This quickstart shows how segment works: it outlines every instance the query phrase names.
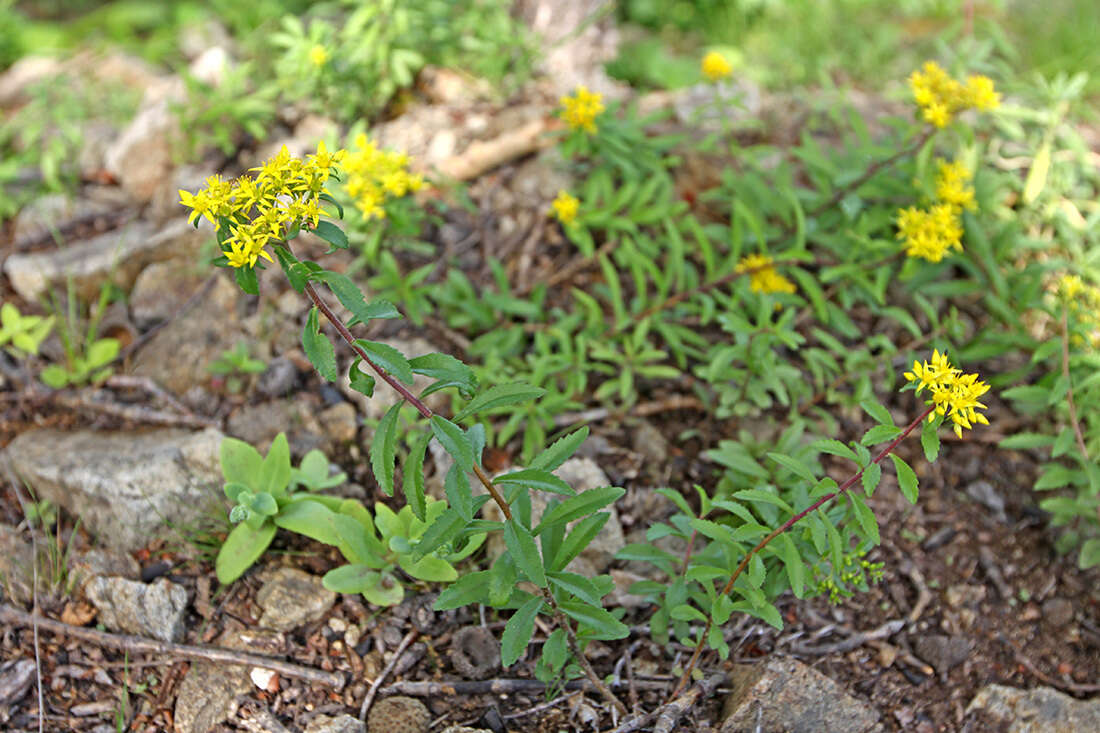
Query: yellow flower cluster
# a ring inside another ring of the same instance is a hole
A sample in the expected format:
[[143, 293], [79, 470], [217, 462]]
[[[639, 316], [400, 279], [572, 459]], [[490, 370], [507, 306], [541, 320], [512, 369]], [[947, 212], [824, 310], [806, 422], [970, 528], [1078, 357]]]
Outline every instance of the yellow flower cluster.
[[995, 90], [992, 80], [982, 75], [974, 75], [967, 77], [965, 83], [952, 78], [945, 70], [933, 61], [927, 61], [921, 69], [913, 72], [908, 79], [915, 100], [922, 110], [924, 119], [939, 128], [945, 127], [958, 112], [968, 109], [988, 110], [997, 108], [1000, 103], [1000, 96]]
[[406, 154], [381, 150], [362, 133], [355, 138], [355, 148], [347, 153], [343, 161], [343, 167], [347, 174], [346, 190], [366, 219], [386, 217], [383, 205], [387, 199], [400, 197], [421, 189], [424, 184], [422, 175], [409, 173], [409, 159]]
[[987, 419], [978, 410], [987, 408], [978, 399], [990, 389], [988, 384], [979, 380], [977, 374], [963, 374], [961, 370], [952, 366], [948, 360], [946, 352], [942, 354], [934, 349], [931, 362], [914, 362], [913, 371], [904, 373], [905, 380], [917, 383], [917, 394], [927, 387], [931, 391], [931, 403], [935, 406], [934, 414], [929, 416], [930, 422], [936, 414], [945, 415], [952, 421], [954, 432], [961, 438], [963, 428], [971, 429], [974, 424], [989, 424]]
[[561, 189], [556, 198], [552, 203], [552, 209], [554, 214], [563, 225], [569, 225], [575, 222], [579, 207], [579, 200]]
[[229, 264], [235, 268], [255, 266], [259, 257], [274, 261], [264, 247], [273, 240], [278, 241], [294, 226], [317, 227], [320, 215], [319, 198], [332, 171], [344, 155], [344, 151], [329, 152], [321, 142], [317, 152], [304, 160], [292, 157], [285, 146], [261, 166], [251, 169], [257, 172], [256, 177], [242, 176], [230, 182], [216, 175], [208, 178], [205, 187], [194, 194], [180, 189], [181, 204], [192, 209], [188, 220], [193, 223], [201, 215], [219, 228], [227, 228], [222, 248]]
[[328, 59], [328, 50], [322, 45], [316, 44], [310, 48], [308, 55], [310, 63], [315, 67], [320, 67], [325, 65]]
[[716, 51], [710, 51], [702, 58], [701, 65], [701, 71], [710, 81], [717, 81], [729, 76], [732, 72], [733, 68], [729, 62], [723, 55]]
[[904, 240], [906, 254], [911, 257], [921, 257], [931, 262], [940, 262], [950, 249], [962, 250], [961, 240], [963, 233], [961, 210], [976, 208], [973, 188], [969, 185], [971, 173], [961, 161], [951, 162], [939, 160], [935, 189], [937, 203], [927, 210], [911, 207], [899, 211], [897, 216], [898, 238]]
[[[1100, 347], [1100, 287], [1085, 283], [1078, 275], [1062, 275], [1054, 287], [1055, 293], [1065, 304], [1068, 311], [1076, 316], [1080, 325], [1087, 336], [1089, 345], [1095, 349]], [[1076, 332], [1071, 340], [1076, 345], [1081, 345], [1086, 337]]]
[[737, 273], [750, 273], [750, 288], [752, 292], [761, 293], [794, 293], [796, 289], [795, 284], [776, 271], [773, 265], [774, 260], [769, 256], [761, 254], [750, 254], [740, 260], [736, 268]]
[[601, 94], [590, 92], [584, 85], [578, 86], [573, 96], [564, 96], [559, 99], [562, 106], [561, 118], [573, 129], [582, 129], [593, 135], [598, 130], [594, 120], [605, 110]]

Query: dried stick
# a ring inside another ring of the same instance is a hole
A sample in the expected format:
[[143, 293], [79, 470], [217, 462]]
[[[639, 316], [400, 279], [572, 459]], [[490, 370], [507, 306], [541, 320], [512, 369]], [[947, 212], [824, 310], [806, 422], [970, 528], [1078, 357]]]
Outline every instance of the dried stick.
[[623, 722], [613, 733], [631, 733], [647, 726], [655, 720], [654, 733], [672, 733], [680, 719], [702, 698], [711, 695], [726, 679], [726, 675], [722, 673], [716, 673], [707, 677], [695, 685], [682, 695], [673, 699], [650, 713], [632, 718]]
[[553, 141], [543, 134], [560, 125], [555, 118], [539, 118], [528, 123], [518, 129], [507, 132], [489, 140], [473, 142], [462, 153], [454, 155], [440, 163], [439, 170], [444, 176], [462, 181], [470, 180], [509, 161], [536, 151]]
[[[861, 477], [866, 468], [862, 468], [851, 476], [833, 492], [824, 495], [804, 510], [794, 515], [764, 538], [747, 553], [731, 575], [721, 592], [724, 597], [732, 591], [736, 581], [754, 556], [778, 536], [789, 530], [795, 524], [831, 500], [846, 493]], [[685, 668], [680, 680], [671, 696], [676, 697], [686, 686], [702, 652], [713, 624], [713, 615], [708, 615], [706, 624], [688, 664]], [[928, 407], [916, 418], [873, 459], [872, 463], [879, 464], [914, 430], [933, 412], [934, 405]]]
[[797, 644], [791, 644], [792, 651], [798, 654], [811, 655], [825, 655], [850, 651], [861, 646], [869, 641], [887, 638], [897, 633], [906, 625], [906, 621], [902, 619], [897, 619], [885, 623], [875, 629], [855, 633], [847, 638], [837, 642], [816, 646]]
[[138, 653], [144, 653], [198, 661], [218, 662], [269, 669], [285, 676], [317, 683], [340, 690], [346, 682], [344, 675], [334, 672], [328, 672], [268, 657], [221, 648], [173, 643], [136, 636], [110, 633], [71, 625], [19, 610], [6, 604], [0, 604], [0, 621], [21, 627], [35, 626], [51, 632], [72, 637], [107, 647]]
[[[378, 693], [387, 696], [396, 694], [423, 697], [448, 696], [460, 696], [488, 694], [498, 695], [522, 693], [535, 693], [543, 691], [548, 686], [539, 680], [529, 679], [500, 678], [488, 680], [426, 681], [402, 681], [391, 684]], [[566, 691], [597, 691], [588, 679], [578, 679], [567, 682], [562, 689]], [[661, 681], [638, 679], [635, 684], [639, 690], [667, 690], [668, 681]], [[624, 686], [623, 682], [613, 683], [614, 687]]]
[[177, 425], [196, 428], [219, 427], [218, 421], [188, 413], [182, 414], [147, 408], [139, 405], [130, 405], [98, 400], [94, 398], [103, 394], [104, 390], [93, 390], [90, 395], [83, 392], [72, 393], [64, 392], [48, 393], [48, 399], [59, 406], [74, 410], [87, 410], [134, 422], [162, 425]]
[[418, 636], [418, 630], [414, 629], [407, 633], [400, 643], [387, 664], [372, 684], [365, 697], [359, 711], [359, 720], [364, 721], [371, 705], [382, 683], [395, 667], [407, 648]]

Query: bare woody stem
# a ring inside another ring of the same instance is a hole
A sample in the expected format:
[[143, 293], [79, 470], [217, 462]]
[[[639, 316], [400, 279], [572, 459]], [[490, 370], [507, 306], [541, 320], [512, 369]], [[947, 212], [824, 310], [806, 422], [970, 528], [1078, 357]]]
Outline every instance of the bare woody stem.
[[[793, 516], [765, 537], [745, 555], [730, 577], [721, 592], [722, 597], [728, 595], [732, 590], [734, 585], [753, 557], [777, 537], [787, 531], [798, 522], [833, 499], [847, 492], [861, 477], [866, 467], [862, 467], [834, 491], [822, 496], [810, 506]], [[686, 687], [706, 643], [706, 640], [713, 625], [713, 617], [708, 615], [706, 624], [691, 658], [670, 698], [675, 698]], [[936, 409], [931, 404], [916, 418], [873, 459], [872, 463], [879, 464], [918, 426]]]
[[547, 588], [542, 590], [543, 599], [552, 607], [554, 617], [559, 626], [565, 630], [570, 650], [580, 665], [587, 678], [604, 698], [609, 703], [622, 715], [627, 714], [627, 708], [596, 673], [584, 656], [574, 629], [572, 625], [561, 610], [554, 597], [552, 591]]

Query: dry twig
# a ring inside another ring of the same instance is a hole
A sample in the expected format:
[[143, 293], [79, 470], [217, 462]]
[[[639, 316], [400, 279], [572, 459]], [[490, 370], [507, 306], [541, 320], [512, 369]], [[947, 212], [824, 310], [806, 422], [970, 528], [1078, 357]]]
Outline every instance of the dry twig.
[[419, 632], [414, 629], [407, 633], [398, 646], [390, 660], [382, 671], [372, 683], [360, 708], [359, 719], [364, 722], [371, 705], [382, 683], [395, 668], [399, 660], [409, 646], [416, 638]]
[[648, 714], [631, 718], [623, 722], [613, 733], [631, 733], [645, 727], [654, 721], [654, 733], [672, 733], [679, 721], [700, 699], [711, 695], [726, 679], [725, 673], [715, 673], [705, 678], [682, 694]]

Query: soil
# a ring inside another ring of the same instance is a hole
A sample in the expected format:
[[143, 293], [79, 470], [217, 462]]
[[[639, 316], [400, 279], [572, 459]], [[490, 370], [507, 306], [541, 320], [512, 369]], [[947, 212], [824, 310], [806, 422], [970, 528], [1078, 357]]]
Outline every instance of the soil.
[[[789, 596], [779, 601], [786, 627], [781, 631], [747, 619], [730, 621], [732, 657], [727, 663], [706, 655], [701, 666], [709, 670], [782, 653], [810, 664], [880, 711], [887, 729], [913, 731], [998, 730], [996, 724], [965, 712], [977, 690], [992, 682], [1025, 688], [1046, 684], [1081, 698], [1096, 693], [1100, 672], [1100, 597], [1095, 593], [1097, 571], [1083, 572], [1053, 549], [1054, 536], [1030, 489], [1038, 470], [1034, 455], [997, 450], [998, 433], [1021, 427], [1002, 405], [992, 404], [989, 430], [969, 432], [964, 440], [945, 439], [941, 459], [931, 467], [905, 443], [901, 452], [921, 474], [921, 498], [912, 507], [887, 478], [869, 502], [881, 522], [882, 544], [868, 559], [884, 562], [885, 576], [868, 591], [831, 606], [826, 600], [799, 601]], [[356, 714], [380, 665], [379, 647], [391, 650], [410, 628], [420, 631], [412, 665], [392, 673], [385, 683], [461, 679], [451, 655], [452, 641], [462, 627], [484, 623], [499, 634], [500, 620], [468, 610], [431, 613], [432, 588], [424, 587], [395, 609], [376, 610], [345, 596], [324, 619], [287, 634], [290, 662], [348, 674], [352, 680], [341, 693], [284, 677], [251, 692], [239, 718], [268, 709], [289, 729], [301, 730], [318, 714]], [[126, 731], [171, 730], [175, 695], [190, 663], [158, 655], [122, 652], [42, 631], [37, 647], [47, 730], [92, 730], [122, 715]], [[656, 463], [635, 449], [636, 421], [612, 416], [590, 425], [602, 447], [599, 461], [613, 482], [627, 489], [620, 515], [628, 532], [651, 522], [653, 486], [669, 485], [691, 496], [693, 482], [712, 487], [717, 473], [699, 452], [737, 428], [734, 421], [716, 421], [695, 410], [679, 409], [659, 414], [660, 430], [672, 445], [664, 462]], [[598, 695], [565, 693], [550, 707], [543, 693], [439, 695], [426, 699], [436, 731], [454, 723], [499, 730], [547, 731], [609, 729], [612, 719]], [[158, 542], [134, 555], [144, 569], [156, 568], [187, 588], [192, 600], [187, 643], [209, 643], [226, 631], [251, 627], [258, 617], [256, 571], [219, 591], [208, 555], [196, 557], [195, 548]], [[445, 252], [459, 255], [474, 285], [489, 281], [488, 256], [500, 257], [507, 271], [534, 283], [563, 270], [571, 257], [554, 228], [547, 228], [533, 258], [519, 246], [522, 239], [502, 237], [491, 224], [497, 213], [485, 208], [480, 215], [451, 221], [465, 232], [460, 251], [435, 228], [429, 236]], [[654, 710], [674, 684], [673, 669], [687, 650], [675, 645], [663, 649], [639, 633], [626, 641], [592, 644], [589, 656], [599, 675], [611, 674], [629, 648], [639, 707]], [[59, 408], [47, 395], [16, 391], [11, 380], [0, 394], [0, 446], [30, 427], [133, 428], [116, 418]], [[320, 545], [281, 537], [263, 562], [321, 573], [336, 565], [336, 555]], [[30, 628], [8, 628], [0, 639], [0, 662], [36, 656], [36, 640]], [[84, 607], [56, 588], [39, 596], [39, 612], [52, 618], [79, 619]], [[723, 694], [721, 690], [685, 717], [681, 730], [717, 730]], [[33, 690], [9, 710], [9, 730], [36, 730], [38, 704]], [[828, 648], [857, 632], [870, 632], [900, 618], [908, 622], [905, 630], [840, 652]], [[494, 191], [513, 183], [515, 164], [479, 180], [470, 197], [488, 206]], [[422, 332], [400, 325], [404, 336], [421, 335], [461, 355], [461, 339], [431, 321]], [[87, 546], [89, 537], [64, 514], [53, 540], [62, 548]], [[11, 483], [0, 492], [0, 521], [18, 525], [23, 517]], [[370, 487], [369, 470], [349, 454], [331, 456], [356, 481]], [[373, 630], [350, 648], [331, 619]], [[583, 268], [556, 289], [584, 288], [599, 272]], [[533, 679], [534, 659], [527, 658], [501, 677]], [[206, 406], [206, 414], [220, 418], [237, 398], [226, 395], [221, 403]], [[626, 622], [639, 625], [648, 620], [646, 610], [628, 612]], [[504, 466], [514, 457], [504, 452], [487, 458]], [[680, 443], [675, 437], [690, 429], [696, 436]], [[218, 730], [241, 730], [241, 719]], [[10, 235], [0, 252], [10, 252]], [[315, 380], [303, 389], [320, 390]]]

